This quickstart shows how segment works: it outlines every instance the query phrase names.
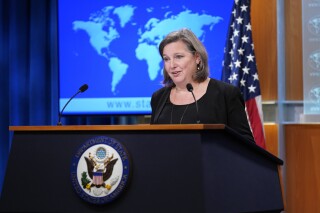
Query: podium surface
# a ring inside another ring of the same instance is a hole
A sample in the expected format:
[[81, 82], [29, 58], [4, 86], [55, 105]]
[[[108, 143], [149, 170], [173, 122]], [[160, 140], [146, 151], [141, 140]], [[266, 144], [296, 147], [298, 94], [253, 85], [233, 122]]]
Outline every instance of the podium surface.
[[[252, 143], [248, 142], [233, 130], [222, 124], [158, 125], [141, 124], [143, 125], [45, 126], [11, 126], [9, 130], [14, 131], [13, 140], [0, 202], [0, 211], [61, 212], [214, 212], [247, 212], [270, 211], [279, 212], [283, 209], [283, 205], [278, 167], [283, 164], [281, 160]], [[130, 156], [132, 171], [129, 184], [119, 198], [110, 203], [102, 205], [92, 205], [79, 198], [72, 188], [70, 178], [70, 167], [72, 158], [78, 147], [86, 141], [97, 136], [106, 136], [115, 139], [123, 144]]]

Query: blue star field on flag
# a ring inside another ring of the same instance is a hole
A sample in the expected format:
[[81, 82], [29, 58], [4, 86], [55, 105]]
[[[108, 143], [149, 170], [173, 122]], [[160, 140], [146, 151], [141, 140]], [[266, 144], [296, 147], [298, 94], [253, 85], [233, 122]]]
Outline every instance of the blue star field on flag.
[[260, 85], [258, 76], [256, 63], [254, 51], [254, 46], [252, 40], [252, 35], [250, 19], [250, 0], [236, 0], [233, 7], [229, 30], [228, 31], [228, 38], [225, 49], [223, 65], [222, 78], [223, 81], [227, 82], [239, 87], [244, 97], [245, 101], [249, 99], [254, 98], [260, 94]]

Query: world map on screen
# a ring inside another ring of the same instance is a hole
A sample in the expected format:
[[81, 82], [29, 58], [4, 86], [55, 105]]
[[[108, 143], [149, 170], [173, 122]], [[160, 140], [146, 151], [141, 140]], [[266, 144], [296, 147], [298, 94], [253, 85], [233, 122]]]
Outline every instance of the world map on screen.
[[[112, 42], [116, 40], [126, 39], [127, 36], [136, 36], [136, 48], [128, 51], [134, 51], [136, 59], [144, 61], [147, 65], [148, 69], [148, 76], [151, 81], [155, 80], [158, 76], [162, 74], [161, 58], [158, 52], [158, 45], [165, 36], [172, 31], [185, 27], [191, 29], [200, 38], [205, 39], [205, 30], [212, 30], [214, 26], [222, 20], [223, 17], [213, 16], [203, 13], [197, 13], [185, 8], [177, 14], [173, 14], [170, 10], [164, 10], [163, 19], [156, 18], [152, 18], [146, 21], [142, 27], [136, 24], [134, 19], [136, 7], [132, 5], [124, 5], [119, 7], [107, 6], [98, 11], [92, 13], [87, 20], [75, 20], [73, 23], [73, 31], [84, 30], [89, 36], [88, 41], [97, 54], [108, 61], [108, 67], [112, 73], [111, 90], [115, 94], [117, 86], [127, 72], [128, 68], [132, 65], [126, 59], [122, 59], [117, 53], [117, 49], [111, 47]], [[136, 35], [119, 33], [118, 29], [121, 28], [125, 30], [128, 25], [136, 26]], [[148, 13], [152, 13], [153, 9], [149, 7]]]
[[216, 0], [208, 1], [193, 1], [177, 0], [173, 2], [168, 0], [148, 1], [120, 0], [111, 2], [96, 0], [59, 0], [58, 7], [59, 14], [58, 18], [59, 46], [59, 100], [60, 110], [78, 88], [85, 83], [89, 85], [89, 89], [84, 93], [76, 97], [65, 110], [64, 114], [147, 114], [151, 112], [150, 101], [153, 93], [162, 87], [163, 73], [163, 62], [158, 50], [158, 45], [166, 35], [173, 31], [183, 28], [191, 29], [204, 44], [208, 52], [210, 73], [210, 77], [220, 79], [224, 49], [233, 0], [220, 1]]

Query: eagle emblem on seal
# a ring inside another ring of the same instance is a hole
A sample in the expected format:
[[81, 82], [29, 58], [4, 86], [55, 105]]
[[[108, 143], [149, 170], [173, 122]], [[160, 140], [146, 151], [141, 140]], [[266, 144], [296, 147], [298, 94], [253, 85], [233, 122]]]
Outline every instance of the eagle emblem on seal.
[[103, 195], [104, 194], [108, 194], [109, 190], [111, 190], [112, 186], [118, 183], [119, 177], [117, 176], [109, 180], [113, 173], [114, 167], [118, 160], [116, 157], [114, 160], [114, 156], [112, 153], [110, 157], [108, 150], [101, 146], [96, 149], [94, 153], [89, 152], [88, 156], [84, 156], [86, 163], [87, 167], [87, 171], [82, 172], [81, 177], [81, 181], [83, 188], [87, 190], [97, 196]]

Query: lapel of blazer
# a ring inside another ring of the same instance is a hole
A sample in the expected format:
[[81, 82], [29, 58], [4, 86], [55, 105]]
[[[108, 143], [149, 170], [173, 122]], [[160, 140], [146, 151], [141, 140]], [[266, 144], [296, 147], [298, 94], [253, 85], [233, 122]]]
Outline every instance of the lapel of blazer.
[[159, 100], [159, 104], [156, 111], [154, 119], [154, 123], [157, 123], [157, 121], [162, 111], [169, 96], [170, 92], [170, 89], [172, 88], [166, 88], [164, 92], [160, 98]]

